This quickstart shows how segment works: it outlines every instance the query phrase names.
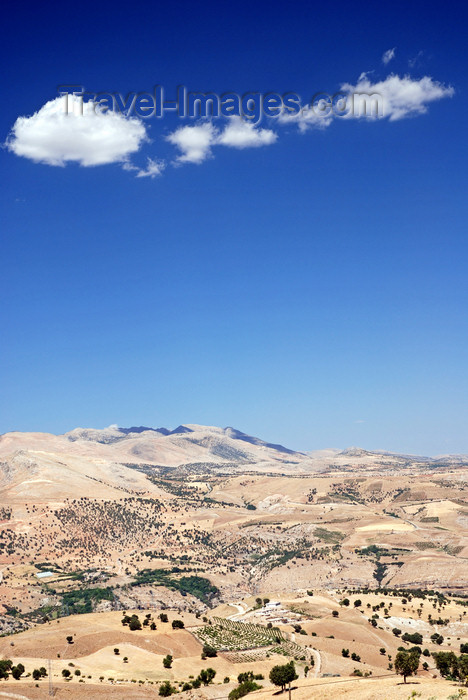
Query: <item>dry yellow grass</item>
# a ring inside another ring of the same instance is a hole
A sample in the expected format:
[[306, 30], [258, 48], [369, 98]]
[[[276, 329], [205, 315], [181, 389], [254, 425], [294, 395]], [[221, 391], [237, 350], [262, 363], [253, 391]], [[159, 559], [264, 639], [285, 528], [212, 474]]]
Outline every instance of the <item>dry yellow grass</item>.
[[[301, 680], [294, 683], [295, 690], [291, 693], [293, 700], [334, 700], [338, 699], [355, 700], [408, 700], [414, 690], [422, 700], [433, 698], [443, 700], [459, 690], [459, 685], [438, 679], [411, 678], [405, 685], [400, 678], [393, 677], [386, 679], [339, 679], [335, 678], [311, 680]], [[259, 691], [248, 696], [254, 700], [269, 700], [278, 697], [275, 690]]]

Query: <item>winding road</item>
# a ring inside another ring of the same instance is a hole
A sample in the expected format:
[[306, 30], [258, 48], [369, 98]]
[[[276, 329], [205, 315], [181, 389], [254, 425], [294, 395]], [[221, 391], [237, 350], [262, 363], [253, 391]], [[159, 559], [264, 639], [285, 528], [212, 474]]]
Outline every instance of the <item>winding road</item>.
[[317, 678], [321, 672], [322, 666], [322, 660], [321, 655], [319, 651], [315, 649], [310, 649], [310, 650], [313, 655], [315, 660], [314, 669], [314, 677]]
[[227, 619], [235, 621], [235, 618], [240, 617], [238, 616], [243, 615], [249, 611], [249, 609], [245, 604], [235, 603], [230, 603], [231, 607], [236, 607], [238, 610], [238, 612], [231, 615], [227, 617]]

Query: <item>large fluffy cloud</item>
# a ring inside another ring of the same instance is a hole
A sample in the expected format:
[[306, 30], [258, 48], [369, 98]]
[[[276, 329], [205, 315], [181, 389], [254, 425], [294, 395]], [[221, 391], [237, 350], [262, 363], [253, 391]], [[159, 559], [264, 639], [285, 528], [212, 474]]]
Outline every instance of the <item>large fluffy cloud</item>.
[[218, 145], [241, 149], [270, 145], [276, 141], [278, 135], [271, 130], [257, 128], [254, 124], [235, 117], [230, 117], [222, 132], [215, 128], [211, 122], [190, 126], [183, 126], [168, 135], [167, 140], [178, 148], [181, 152], [177, 159], [178, 163], [201, 163], [211, 155], [212, 147]]
[[62, 166], [69, 162], [76, 162], [83, 166], [93, 166], [119, 162], [126, 162], [131, 154], [136, 153], [146, 139], [146, 129], [140, 119], [126, 117], [112, 111], [106, 112], [94, 107], [92, 102], [83, 103], [83, 114], [81, 114], [81, 100], [77, 97], [69, 96], [68, 114], [65, 109], [65, 97], [59, 97], [48, 102], [32, 116], [17, 119], [6, 142], [7, 148], [17, 155], [54, 166]]
[[313, 106], [304, 106], [297, 115], [281, 114], [277, 119], [284, 124], [296, 124], [301, 132], [311, 129], [326, 128], [336, 119], [340, 120], [344, 118], [386, 119], [393, 121], [426, 113], [429, 104], [454, 95], [454, 88], [443, 84], [427, 76], [420, 79], [414, 79], [409, 76], [390, 75], [383, 80], [374, 82], [370, 81], [368, 73], [362, 73], [356, 84], [346, 83], [341, 85], [340, 94], [347, 96], [347, 112], [341, 116], [335, 114], [329, 100], [328, 109], [320, 110], [320, 100]]
[[[382, 99], [383, 112], [377, 116], [394, 121], [404, 118], [426, 113], [429, 103], [453, 96], [454, 89], [434, 80], [430, 77], [426, 76], [418, 80], [407, 76], [390, 75], [384, 80], [374, 83], [370, 81], [366, 74], [362, 74], [356, 85], [346, 83], [341, 86], [342, 91], [351, 95], [362, 93], [368, 95], [379, 95]], [[363, 116], [355, 112], [352, 116], [356, 117]]]

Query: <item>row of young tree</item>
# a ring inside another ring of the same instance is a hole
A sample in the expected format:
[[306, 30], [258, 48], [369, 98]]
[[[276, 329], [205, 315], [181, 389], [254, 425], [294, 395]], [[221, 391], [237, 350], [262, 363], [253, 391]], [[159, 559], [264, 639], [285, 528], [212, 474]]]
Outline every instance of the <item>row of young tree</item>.
[[[216, 671], [211, 668], [206, 669], [202, 669], [196, 678], [190, 682], [186, 682], [182, 687], [182, 691], [200, 688], [201, 685], [207, 686], [212, 683], [216, 675]], [[159, 687], [159, 696], [164, 697], [169, 697], [179, 691], [168, 681], [164, 681]]]
[[[18, 681], [25, 672], [25, 668], [23, 664], [19, 663], [13, 666], [13, 662], [9, 659], [2, 659], [0, 662], [0, 679], [7, 680], [10, 676]], [[41, 667], [38, 669], [34, 669], [31, 674], [34, 680], [39, 680], [42, 678], [47, 676], [47, 671], [45, 667]]]

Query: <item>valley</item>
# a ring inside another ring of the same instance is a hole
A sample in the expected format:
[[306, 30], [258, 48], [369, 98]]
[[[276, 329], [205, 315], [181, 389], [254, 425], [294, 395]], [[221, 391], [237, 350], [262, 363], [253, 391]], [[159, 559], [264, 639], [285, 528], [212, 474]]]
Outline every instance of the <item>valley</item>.
[[[337, 697], [333, 684], [346, 682], [340, 697], [409, 697], [393, 665], [399, 650], [415, 647], [404, 635], [421, 634], [421, 661], [415, 688], [424, 697], [447, 697], [461, 688], [459, 682], [442, 678], [433, 654], [442, 651], [458, 653], [468, 641], [468, 536], [468, 458], [460, 455], [435, 458], [371, 452], [358, 448], [301, 453], [254, 438], [232, 428], [185, 425], [174, 429], [124, 428], [78, 429], [61, 436], [36, 433], [9, 433], [0, 438], [0, 656], [25, 667], [21, 678], [0, 681], [0, 689], [35, 699], [49, 685], [46, 675], [32, 682], [33, 669], [48, 668], [59, 697], [120, 697], [121, 685], [132, 687], [131, 697], [155, 696], [166, 681], [185, 698], [225, 698], [237, 688], [239, 673], [263, 675], [251, 697], [270, 698], [275, 691], [268, 678], [271, 668], [293, 660], [298, 677], [293, 694], [299, 700], [310, 697]], [[209, 667], [217, 673], [209, 683], [192, 683]], [[142, 626], [132, 630], [121, 620], [136, 616]], [[202, 658], [206, 646], [215, 648], [216, 656]], [[173, 656], [170, 667], [162, 664], [166, 655]]]

